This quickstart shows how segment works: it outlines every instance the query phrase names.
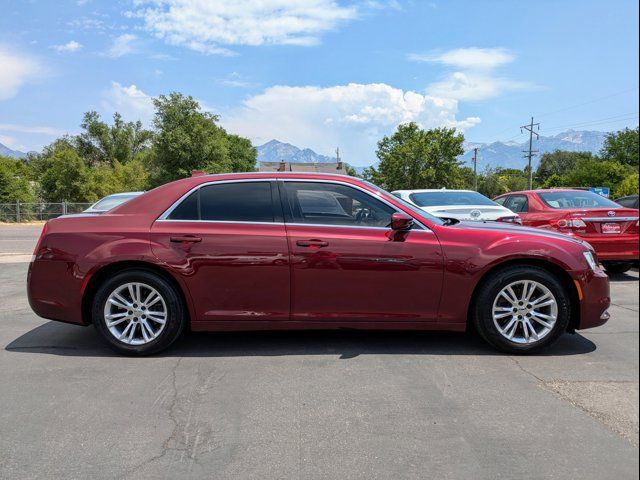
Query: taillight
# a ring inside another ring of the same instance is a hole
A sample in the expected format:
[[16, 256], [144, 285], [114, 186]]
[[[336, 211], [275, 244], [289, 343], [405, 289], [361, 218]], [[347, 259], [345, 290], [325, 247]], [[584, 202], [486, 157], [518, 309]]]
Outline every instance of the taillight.
[[583, 229], [587, 227], [586, 223], [580, 219], [560, 219], [555, 222], [555, 226], [558, 228], [575, 229]]
[[47, 233], [48, 229], [48, 223], [45, 223], [33, 253], [31, 261], [33, 262], [35, 260], [38, 253], [41, 247], [43, 241]]
[[501, 217], [496, 220], [496, 221], [506, 223], [510, 223], [519, 225], [523, 225], [523, 222], [520, 216], [509, 216], [507, 217]]

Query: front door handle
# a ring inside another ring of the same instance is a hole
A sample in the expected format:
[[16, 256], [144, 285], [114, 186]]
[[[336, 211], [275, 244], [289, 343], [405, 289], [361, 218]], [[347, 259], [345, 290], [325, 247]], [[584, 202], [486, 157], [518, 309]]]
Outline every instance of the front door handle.
[[296, 241], [296, 245], [303, 247], [312, 247], [319, 248], [326, 247], [330, 244], [328, 242], [317, 239], [311, 239], [309, 240], [298, 240]]
[[190, 235], [186, 235], [184, 236], [174, 236], [170, 237], [170, 242], [177, 243], [197, 243], [202, 241], [202, 238]]

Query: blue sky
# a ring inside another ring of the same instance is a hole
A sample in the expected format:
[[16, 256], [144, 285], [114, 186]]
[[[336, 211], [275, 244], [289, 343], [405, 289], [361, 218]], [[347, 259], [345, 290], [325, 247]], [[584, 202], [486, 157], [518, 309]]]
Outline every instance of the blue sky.
[[355, 2], [332, 0], [148, 0], [0, 1], [0, 143], [19, 150], [38, 150], [62, 133], [77, 133], [83, 112], [94, 108], [108, 119], [117, 110], [130, 120], [141, 119], [149, 126], [152, 119], [152, 97], [175, 90], [197, 98], [204, 108], [220, 115], [222, 125], [230, 131], [250, 137], [256, 145], [275, 138], [330, 155], [339, 145], [347, 162], [364, 166], [375, 161], [375, 142], [402, 122], [414, 120], [426, 128], [443, 125], [462, 128], [468, 141], [523, 140], [518, 127], [534, 115], [541, 123], [540, 134], [551, 135], [570, 128], [581, 130], [611, 130], [638, 125], [638, 2], [629, 0], [587, 1], [462, 1], [374, 0]]

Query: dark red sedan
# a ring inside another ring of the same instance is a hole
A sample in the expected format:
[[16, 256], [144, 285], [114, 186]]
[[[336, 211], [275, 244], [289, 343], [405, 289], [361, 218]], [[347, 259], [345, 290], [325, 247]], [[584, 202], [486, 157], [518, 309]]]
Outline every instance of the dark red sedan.
[[541, 228], [557, 231], [589, 242], [594, 248], [605, 269], [610, 273], [622, 273], [631, 269], [638, 260], [639, 254], [639, 232], [638, 225], [639, 217], [637, 209], [626, 208], [593, 192], [583, 190], [561, 189], [552, 189], [514, 192], [499, 197], [494, 200], [520, 215], [525, 226]]
[[275, 174], [250, 173], [191, 177], [156, 188], [100, 216], [90, 215], [65, 216], [46, 223], [29, 269], [28, 292], [31, 307], [42, 317], [82, 325], [93, 324], [111, 346], [125, 354], [151, 354], [169, 346], [186, 326], [196, 331], [351, 328], [370, 329], [421, 329], [463, 331], [473, 325], [490, 344], [506, 352], [533, 352], [549, 345], [565, 332], [602, 325], [609, 319], [609, 284], [588, 243], [556, 233], [496, 223], [464, 222], [436, 218], [369, 183], [348, 176], [280, 173]]

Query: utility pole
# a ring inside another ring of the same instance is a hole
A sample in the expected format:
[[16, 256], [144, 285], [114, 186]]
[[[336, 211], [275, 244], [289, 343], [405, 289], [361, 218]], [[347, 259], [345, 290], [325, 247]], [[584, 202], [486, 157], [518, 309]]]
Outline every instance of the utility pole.
[[476, 147], [472, 150], [474, 150], [473, 162], [474, 172], [474, 190], [477, 191], [478, 189], [477, 167], [477, 157], [478, 147]]
[[539, 133], [534, 132], [534, 126], [539, 132], [539, 123], [534, 124], [532, 116], [531, 119], [531, 123], [528, 125], [520, 126], [522, 134], [523, 129], [528, 131], [530, 135], [529, 142], [529, 147], [528, 151], [522, 151], [525, 153], [524, 157], [528, 159], [528, 166], [529, 170], [528, 175], [528, 188], [530, 191], [533, 187], [532, 157], [536, 155], [539, 151], [532, 149], [533, 135], [536, 135], [536, 139], [540, 138], [539, 137]]

